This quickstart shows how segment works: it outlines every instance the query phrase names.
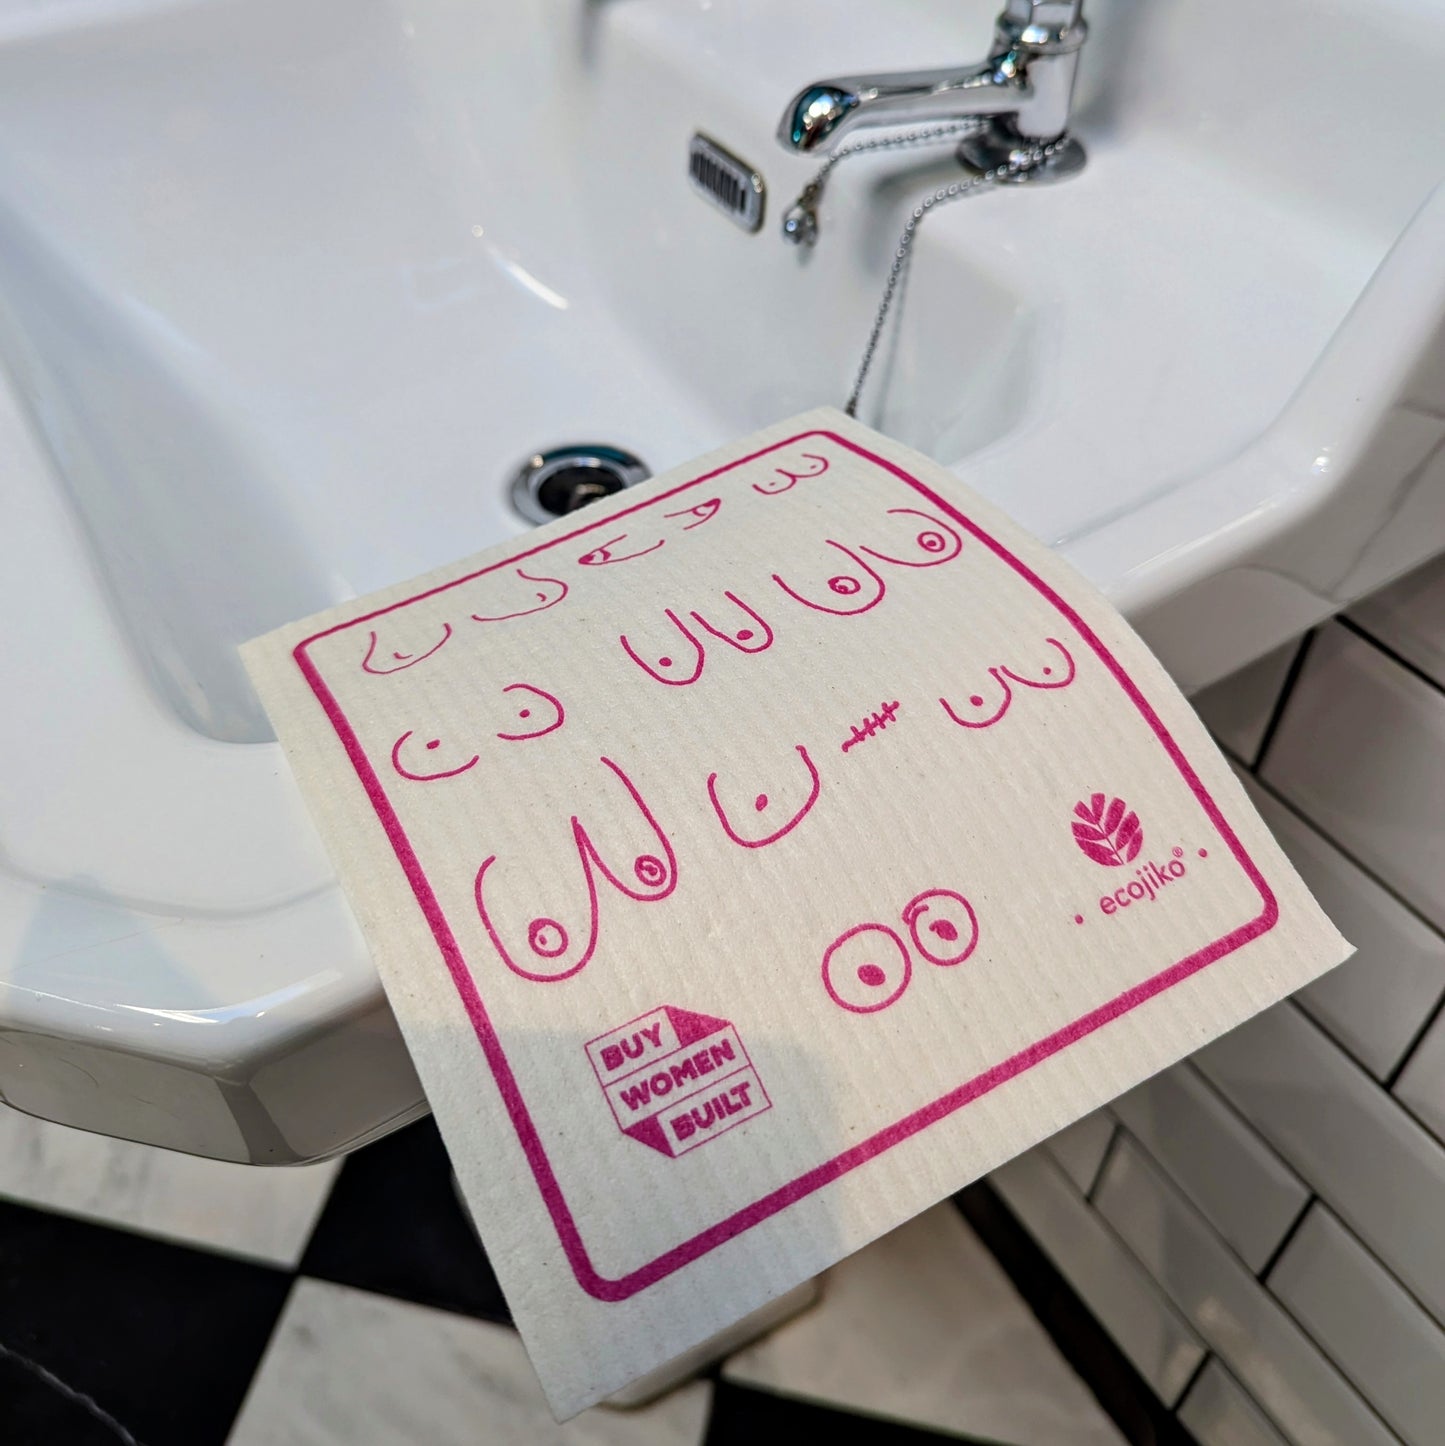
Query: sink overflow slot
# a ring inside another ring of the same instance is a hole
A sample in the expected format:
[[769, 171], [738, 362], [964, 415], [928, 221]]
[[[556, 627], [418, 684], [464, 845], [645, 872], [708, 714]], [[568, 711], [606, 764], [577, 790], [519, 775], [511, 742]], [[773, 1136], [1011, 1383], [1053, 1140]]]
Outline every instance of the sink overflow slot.
[[573, 444], [534, 454], [512, 476], [508, 490], [513, 507], [526, 521], [542, 524], [567, 515], [592, 502], [610, 496], [651, 476], [650, 470], [638, 457], [622, 449], [603, 444]]
[[689, 144], [688, 172], [693, 187], [746, 231], [757, 232], [763, 223], [766, 184], [758, 172], [714, 141], [700, 133], [694, 133]]

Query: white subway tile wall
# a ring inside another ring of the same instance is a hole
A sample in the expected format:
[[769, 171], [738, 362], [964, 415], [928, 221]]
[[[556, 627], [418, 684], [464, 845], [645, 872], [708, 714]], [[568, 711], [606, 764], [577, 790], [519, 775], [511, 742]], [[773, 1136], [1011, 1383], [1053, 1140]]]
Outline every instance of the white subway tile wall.
[[1097, 1208], [1195, 1328], [1288, 1439], [1311, 1446], [1388, 1446], [1392, 1436], [1377, 1416], [1279, 1304], [1160, 1173], [1137, 1144], [1126, 1137], [1112, 1151], [1094, 1199]]
[[1252, 1271], [1263, 1270], [1307, 1204], [1310, 1190], [1281, 1159], [1195, 1071], [1186, 1066], [1159, 1073], [1115, 1102], [1113, 1111]]
[[1445, 1333], [1331, 1213], [1316, 1204], [1268, 1277], [1269, 1288], [1410, 1446], [1437, 1446], [1445, 1432]]
[[1436, 1018], [1400, 1075], [1394, 1090], [1396, 1097], [1420, 1119], [1440, 1140], [1445, 1141], [1445, 1013]]
[[1420, 1034], [1421, 1023], [1445, 996], [1445, 939], [1337, 849], [1327, 839], [1246, 775], [1245, 788], [1308, 886], [1324, 904], [1333, 920], [1358, 953], [1298, 994], [1297, 1002], [1380, 1081], [1390, 1077]]
[[1445, 556], [1425, 566], [1355, 608], [1351, 617], [1361, 629], [1408, 663], [1422, 671], [1440, 687], [1445, 688]]
[[1202, 1446], [1288, 1446], [1287, 1442], [1246, 1392], [1220, 1364], [1217, 1358], [1210, 1358], [1188, 1393], [1178, 1412], [1178, 1418]]
[[995, 1188], [1112, 1336], [1140, 1374], [1165, 1404], [1175, 1404], [1205, 1356], [1205, 1347], [1126, 1248], [1047, 1157], [1036, 1150], [1015, 1159], [991, 1177]]
[[1261, 778], [1359, 862], [1404, 897], [1437, 928], [1445, 928], [1445, 771], [1445, 691], [1405, 668], [1364, 637], [1333, 621], [1318, 631], [1259, 772]]
[[1096, 1111], [1057, 1133], [1046, 1142], [1044, 1148], [1084, 1195], [1090, 1191], [1101, 1167], [1116, 1127], [1114, 1120], [1107, 1111]]
[[1193, 699], [1198, 713], [1220, 744], [1244, 762], [1252, 764], [1262, 744], [1290, 670], [1300, 649], [1301, 643], [1297, 640], [1266, 655], [1229, 678], [1204, 690]]
[[[1445, 1436], [1445, 557], [1314, 632], [1200, 695], [1199, 712], [1237, 762], [1248, 790], [1298, 870], [1359, 953], [1335, 972], [1114, 1103], [1121, 1128], [1110, 1138], [1102, 1111], [992, 1177], [1006, 1201], [1201, 1446], [1318, 1446], [1360, 1442], [1439, 1446]], [[1184, 1361], [1197, 1367], [1175, 1396]]]
[[1293, 1005], [1287, 1001], [1211, 1044], [1195, 1057], [1202, 1070], [1379, 1257], [1406, 1282], [1439, 1320], [1445, 1316], [1445, 1148]]

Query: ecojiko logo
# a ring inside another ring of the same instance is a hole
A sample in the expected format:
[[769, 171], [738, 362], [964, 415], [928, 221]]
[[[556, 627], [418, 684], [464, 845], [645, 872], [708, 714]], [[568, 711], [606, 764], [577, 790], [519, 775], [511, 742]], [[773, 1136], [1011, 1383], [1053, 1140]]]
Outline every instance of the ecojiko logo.
[[1134, 860], [1142, 849], [1143, 831], [1138, 817], [1121, 798], [1106, 799], [1105, 793], [1095, 791], [1087, 802], [1078, 802], [1074, 811], [1073, 836], [1078, 847], [1097, 864], [1113, 867], [1120, 867]]
[[[1141, 852], [1144, 841], [1143, 829], [1137, 814], [1119, 797], [1109, 798], [1104, 792], [1093, 792], [1088, 800], [1076, 803], [1072, 828], [1075, 843], [1084, 854], [1097, 864], [1110, 868], [1122, 868], [1134, 862]], [[1168, 861], [1161, 864], [1149, 859], [1134, 869], [1130, 879], [1112, 892], [1100, 896], [1098, 906], [1101, 913], [1109, 917], [1139, 901], [1153, 902], [1166, 887], [1187, 874], [1181, 847], [1175, 846]], [[1084, 923], [1082, 914], [1075, 914], [1075, 923]], [[1207, 857], [1207, 849], [1198, 850], [1201, 859]]]

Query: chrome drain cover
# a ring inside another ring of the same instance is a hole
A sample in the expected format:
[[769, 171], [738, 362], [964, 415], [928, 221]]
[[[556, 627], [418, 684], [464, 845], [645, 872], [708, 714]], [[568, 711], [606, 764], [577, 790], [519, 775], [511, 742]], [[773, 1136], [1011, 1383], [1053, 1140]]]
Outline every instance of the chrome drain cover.
[[510, 500], [516, 511], [529, 522], [542, 524], [567, 515], [590, 503], [647, 479], [652, 473], [635, 454], [604, 444], [573, 444], [534, 454], [516, 472], [510, 481]]

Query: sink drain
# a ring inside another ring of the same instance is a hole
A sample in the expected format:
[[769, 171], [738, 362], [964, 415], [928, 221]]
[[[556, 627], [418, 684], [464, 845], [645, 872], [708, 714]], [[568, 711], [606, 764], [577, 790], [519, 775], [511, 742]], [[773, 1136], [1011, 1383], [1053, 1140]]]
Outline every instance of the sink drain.
[[597, 444], [574, 444], [535, 454], [515, 473], [510, 485], [510, 498], [515, 509], [529, 522], [544, 523], [569, 514], [594, 501], [610, 496], [651, 476], [649, 469], [635, 455], [618, 448]]

